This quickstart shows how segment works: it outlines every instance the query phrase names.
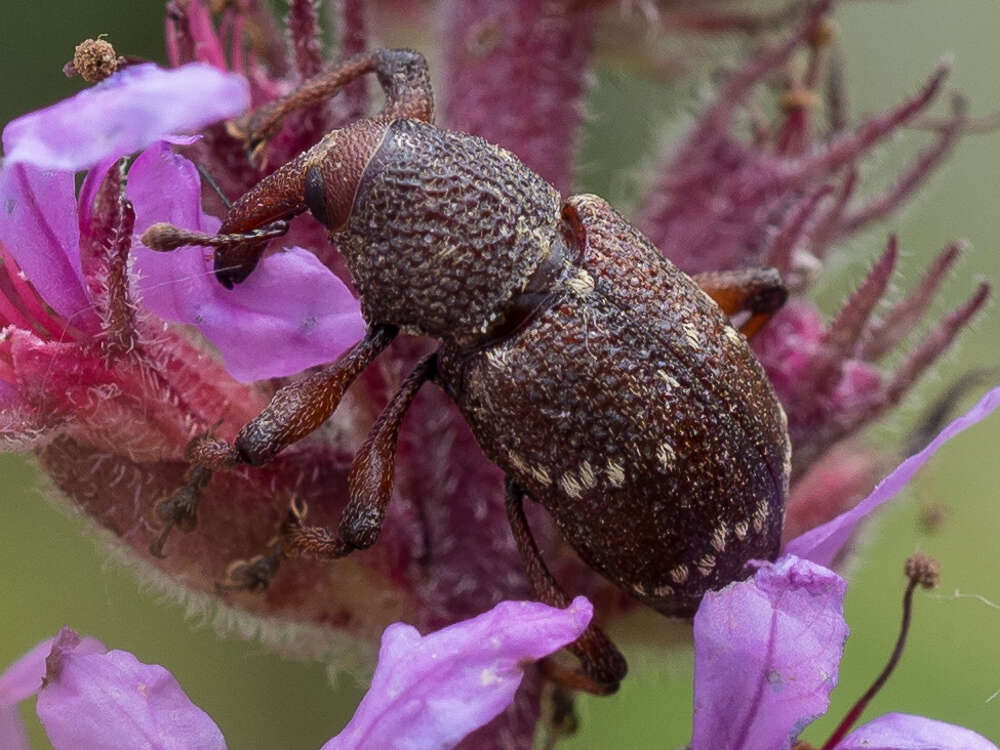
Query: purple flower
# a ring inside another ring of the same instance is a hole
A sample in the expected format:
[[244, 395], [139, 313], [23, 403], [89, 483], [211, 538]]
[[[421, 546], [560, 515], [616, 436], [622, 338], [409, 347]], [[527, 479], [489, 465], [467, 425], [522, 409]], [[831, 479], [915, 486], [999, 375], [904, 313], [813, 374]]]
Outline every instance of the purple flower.
[[[830, 692], [836, 686], [839, 664], [849, 629], [842, 614], [846, 581], [821, 565], [787, 554], [774, 563], [762, 563], [752, 579], [732, 584], [705, 597], [694, 621], [695, 657], [695, 700], [692, 750], [787, 750], [805, 727], [828, 709]], [[973, 731], [923, 717], [889, 713], [864, 725], [837, 743], [831, 750], [912, 750], [931, 748], [938, 750], [996, 750], [996, 746]]]
[[[386, 629], [371, 688], [346, 728], [323, 746], [323, 750], [382, 748], [442, 750], [453, 747], [471, 731], [489, 722], [509, 705], [523, 677], [525, 665], [550, 654], [579, 637], [592, 618], [592, 605], [580, 596], [565, 611], [534, 602], [502, 602], [487, 613], [422, 637], [413, 627], [398, 622]], [[193, 704], [170, 673], [161, 666], [144, 664], [126, 651], [108, 651], [95, 639], [83, 639], [66, 627], [57, 636], [38, 645], [0, 676], [0, 745], [7, 750], [28, 750], [16, 703], [38, 693], [37, 713], [55, 750], [100, 750], [125, 747], [156, 748], [160, 750], [225, 750], [223, 734], [207, 714]]]
[[592, 618], [592, 607], [586, 599], [578, 596], [565, 611], [534, 602], [502, 602], [486, 613], [423, 637], [415, 628], [402, 624], [391, 625], [383, 634], [379, 660], [370, 689], [350, 722], [339, 735], [324, 745], [322, 750], [345, 750], [369, 748], [443, 749], [453, 747], [474, 729], [483, 726], [503, 711], [512, 701], [524, 674], [524, 664], [536, 661], [578, 638]]
[[165, 70], [151, 64], [129, 67], [73, 97], [10, 122], [3, 132], [4, 166], [23, 162], [48, 170], [80, 171], [107, 159], [141, 150], [166, 135], [197, 131], [208, 125], [245, 110], [249, 103], [247, 84], [241, 77], [221, 72], [205, 64], [195, 63], [172, 70]]
[[908, 458], [875, 487], [870, 495], [851, 509], [791, 540], [785, 547], [785, 552], [805, 558], [823, 565], [830, 565], [852, 536], [858, 524], [877, 509], [897, 495], [917, 472], [944, 443], [985, 418], [1000, 406], [1000, 386], [986, 393], [971, 410], [947, 426], [922, 450]]
[[[240, 383], [294, 374], [314, 365], [332, 361], [362, 336], [364, 325], [358, 303], [346, 286], [311, 253], [298, 247], [287, 248], [264, 259], [248, 281], [228, 291], [214, 279], [211, 251], [190, 247], [168, 254], [154, 252], [137, 243], [133, 250], [138, 281], [136, 285], [139, 304], [164, 319], [194, 325], [219, 350], [227, 369]], [[128, 196], [136, 210], [134, 233], [139, 235], [155, 222], [166, 221], [195, 231], [215, 232], [221, 222], [200, 210], [201, 183], [193, 163], [174, 153], [168, 144], [162, 141], [141, 154], [129, 170]]]
[[[7, 669], [0, 677], [0, 745], [6, 750], [28, 750], [29, 746], [18, 708], [18, 703], [36, 694], [42, 686], [46, 671], [46, 660], [53, 648], [56, 639], [50, 638], [38, 644], [11, 665]], [[102, 653], [106, 650], [101, 642], [91, 638], [80, 639], [72, 634], [76, 641], [74, 648], [77, 654]]]

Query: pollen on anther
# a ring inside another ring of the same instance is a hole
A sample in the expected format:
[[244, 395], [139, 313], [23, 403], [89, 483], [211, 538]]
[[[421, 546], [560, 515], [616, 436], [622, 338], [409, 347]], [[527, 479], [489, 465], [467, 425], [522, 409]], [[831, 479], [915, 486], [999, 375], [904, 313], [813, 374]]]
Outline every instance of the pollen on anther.
[[662, 585], [653, 589], [653, 596], [660, 598], [664, 598], [670, 596], [674, 594], [674, 588], [668, 585]]
[[579, 470], [580, 482], [586, 489], [593, 489], [596, 485], [596, 477], [592, 467], [586, 460], [581, 465]]
[[747, 521], [743, 520], [735, 524], [734, 529], [734, 533], [738, 540], [742, 540], [746, 538], [749, 529], [749, 525]]

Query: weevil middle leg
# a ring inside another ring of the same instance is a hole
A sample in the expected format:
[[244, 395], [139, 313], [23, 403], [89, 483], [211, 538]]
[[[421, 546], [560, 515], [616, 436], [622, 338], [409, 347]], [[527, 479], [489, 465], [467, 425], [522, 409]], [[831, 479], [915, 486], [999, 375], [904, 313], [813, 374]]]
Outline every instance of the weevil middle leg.
[[749, 268], [733, 270], [701, 273], [693, 277], [698, 286], [716, 302], [725, 314], [730, 316], [746, 311], [751, 315], [740, 327], [740, 331], [748, 338], [752, 338], [785, 302], [788, 296], [788, 291], [777, 270], [770, 268]]

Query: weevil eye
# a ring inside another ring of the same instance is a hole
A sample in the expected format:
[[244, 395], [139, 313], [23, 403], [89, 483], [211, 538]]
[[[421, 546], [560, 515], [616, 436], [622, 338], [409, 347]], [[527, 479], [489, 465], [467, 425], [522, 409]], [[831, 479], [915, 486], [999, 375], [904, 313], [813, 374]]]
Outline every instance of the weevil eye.
[[307, 206], [315, 218], [325, 226], [329, 226], [324, 183], [322, 176], [317, 166], [313, 166], [308, 169], [306, 175], [304, 197]]

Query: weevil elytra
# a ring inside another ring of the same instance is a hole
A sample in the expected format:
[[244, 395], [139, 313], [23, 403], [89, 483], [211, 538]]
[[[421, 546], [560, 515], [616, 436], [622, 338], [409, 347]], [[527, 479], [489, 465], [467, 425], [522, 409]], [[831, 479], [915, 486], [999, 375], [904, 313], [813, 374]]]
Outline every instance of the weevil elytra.
[[[352, 464], [349, 503], [337, 532], [304, 524], [305, 509], [294, 505], [275, 550], [244, 582], [264, 585], [278, 555], [297, 551], [333, 559], [375, 543], [391, 495], [396, 441], [402, 417], [423, 383], [430, 379], [450, 395], [470, 425], [484, 453], [506, 472], [507, 513], [529, 577], [540, 600], [565, 607], [569, 598], [547, 571], [521, 507], [526, 496], [545, 506], [565, 539], [584, 561], [632, 596], [667, 615], [690, 616], [705, 592], [744, 576], [747, 560], [777, 555], [789, 473], [789, 444], [783, 411], [746, 341], [786, 299], [778, 274], [765, 269], [686, 276], [602, 199], [592, 195], [562, 196], [509, 152], [473, 136], [435, 128], [427, 65], [419, 52], [381, 49], [346, 61], [254, 114], [246, 123], [248, 143], [260, 154], [288, 111], [329, 97], [356, 77], [374, 71], [387, 95], [383, 112], [335, 132], [263, 180], [232, 205], [217, 235], [201, 235], [157, 224], [142, 237], [145, 245], [165, 250], [189, 244], [214, 246], [217, 279], [230, 288], [250, 274], [271, 237], [282, 234], [287, 219], [309, 210], [330, 232], [345, 255], [369, 326], [367, 335], [335, 363], [279, 390], [263, 413], [243, 428], [232, 445], [206, 436], [191, 442], [189, 482], [159, 510], [168, 525], [190, 523], [200, 487], [210, 480], [210, 471], [264, 463], [329, 418], [349, 384], [402, 331], [436, 338], [441, 346], [417, 365], [383, 411]], [[582, 672], [550, 666], [550, 674], [569, 686], [611, 692], [626, 672], [625, 660], [596, 626], [569, 647], [581, 659]], [[738, 332], [727, 317], [742, 312], [750, 315]]]

